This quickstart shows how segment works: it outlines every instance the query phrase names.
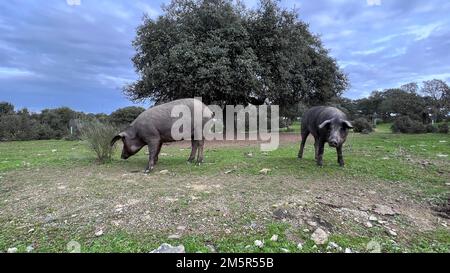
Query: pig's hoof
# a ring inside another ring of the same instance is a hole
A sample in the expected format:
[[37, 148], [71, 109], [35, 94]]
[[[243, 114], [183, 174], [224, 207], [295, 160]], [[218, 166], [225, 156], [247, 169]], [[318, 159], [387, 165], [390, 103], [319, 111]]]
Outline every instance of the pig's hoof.
[[144, 174], [148, 174], [152, 172], [153, 168], [149, 169], [144, 170]]
[[203, 163], [203, 161], [197, 161], [196, 164], [197, 166], [201, 166]]

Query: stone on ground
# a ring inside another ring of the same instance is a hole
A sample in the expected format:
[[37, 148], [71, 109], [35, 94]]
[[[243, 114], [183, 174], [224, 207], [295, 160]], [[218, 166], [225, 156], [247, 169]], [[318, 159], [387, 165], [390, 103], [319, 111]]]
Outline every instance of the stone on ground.
[[328, 239], [328, 233], [321, 228], [317, 228], [311, 236], [311, 239], [318, 245], [322, 245], [326, 243]]
[[161, 246], [156, 249], [151, 251], [150, 253], [185, 253], [185, 249], [183, 245], [175, 246], [165, 243], [164, 242]]

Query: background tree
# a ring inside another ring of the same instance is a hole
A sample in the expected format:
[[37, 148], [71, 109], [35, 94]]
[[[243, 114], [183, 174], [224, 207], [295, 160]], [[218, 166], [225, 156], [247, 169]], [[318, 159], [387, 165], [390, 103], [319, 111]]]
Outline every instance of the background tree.
[[377, 116], [378, 118], [387, 119], [390, 117], [388, 116], [383, 116], [380, 110], [381, 103], [384, 101], [384, 95], [382, 91], [373, 91], [369, 97], [361, 99], [355, 101], [357, 110], [362, 116], [368, 118], [366, 119], [372, 120]]
[[423, 81], [422, 93], [429, 97], [431, 112], [435, 121], [441, 120], [449, 114], [450, 108], [450, 88], [444, 80], [434, 79], [430, 81]]
[[411, 93], [400, 89], [388, 89], [384, 91], [383, 96], [384, 97], [383, 101], [380, 105], [378, 110], [383, 116], [391, 118], [392, 114], [399, 115], [409, 116], [411, 119], [423, 122], [423, 117], [426, 116], [426, 109], [424, 101], [422, 97], [415, 93]]
[[69, 126], [70, 120], [78, 118], [79, 114], [71, 109], [67, 107], [60, 107], [62, 108], [50, 109], [44, 109], [39, 116], [40, 122], [46, 124], [53, 130], [53, 134], [51, 138], [61, 138], [65, 136], [69, 135]]
[[141, 79], [126, 88], [126, 93], [134, 100], [150, 99], [157, 103], [188, 97], [201, 96], [206, 103], [216, 103], [220, 105], [244, 103], [252, 92], [259, 89], [259, 83], [257, 79], [259, 69], [256, 57], [249, 43], [249, 34], [242, 24], [242, 17], [239, 10], [228, 0], [207, 0], [203, 1], [175, 0], [165, 8], [165, 14], [155, 21], [149, 18], [144, 19], [143, 25], [139, 27], [136, 39], [133, 44], [137, 51], [133, 61], [137, 72], [141, 75]]
[[408, 83], [401, 86], [400, 89], [407, 92], [412, 93], [416, 93], [416, 94], [420, 92], [419, 85], [415, 82], [410, 82], [412, 83]]
[[14, 112], [14, 106], [11, 104], [7, 102], [0, 102], [0, 116], [1, 116], [9, 114], [13, 114]]
[[133, 59], [134, 65], [141, 78], [125, 88], [126, 94], [133, 100], [149, 99], [157, 103], [188, 97], [201, 96], [206, 103], [229, 104], [279, 104], [284, 112], [283, 108], [289, 109], [301, 101], [311, 105], [324, 103], [334, 97], [341, 95], [347, 86], [347, 78], [339, 69], [335, 60], [328, 55], [328, 51], [322, 45], [320, 39], [309, 31], [307, 24], [299, 20], [297, 13], [279, 8], [277, 0], [262, 0], [257, 10], [250, 10], [230, 0], [174, 0], [164, 10], [165, 14], [154, 20], [146, 17], [137, 32], [137, 36], [133, 44], [137, 52]]
[[129, 107], [121, 108], [111, 113], [109, 117], [110, 122], [119, 127], [126, 126], [136, 119], [138, 115], [142, 113], [145, 109], [141, 107], [131, 106]]

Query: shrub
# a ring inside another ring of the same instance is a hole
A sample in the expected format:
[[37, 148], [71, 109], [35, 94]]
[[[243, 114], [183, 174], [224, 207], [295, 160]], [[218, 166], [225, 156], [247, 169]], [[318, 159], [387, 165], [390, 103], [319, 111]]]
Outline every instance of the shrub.
[[402, 116], [397, 118], [396, 118], [391, 128], [394, 133], [407, 133], [411, 134], [416, 133], [425, 133], [426, 131], [426, 127], [421, 122], [414, 120], [407, 116]]
[[373, 127], [372, 126], [368, 120], [364, 118], [358, 118], [352, 122], [354, 132], [363, 133], [363, 134], [367, 134], [373, 131]]
[[438, 131], [439, 133], [448, 134], [449, 132], [449, 125], [446, 123], [442, 123], [444, 124], [440, 124], [438, 127]]
[[83, 122], [81, 129], [81, 138], [87, 142], [90, 149], [94, 151], [97, 156], [97, 158], [102, 164], [110, 160], [114, 152], [114, 147], [110, 145], [112, 138], [116, 135], [118, 130], [114, 126], [109, 123], [103, 123], [97, 120]]
[[433, 133], [437, 132], [437, 128], [431, 124], [427, 124], [429, 125], [426, 125], [426, 132], [429, 133]]
[[112, 113], [111, 114], [109, 118], [112, 124], [117, 125], [115, 126], [125, 127], [127, 126], [137, 118], [141, 113], [145, 111], [145, 109], [141, 107], [131, 106], [129, 107], [121, 108], [117, 110]]

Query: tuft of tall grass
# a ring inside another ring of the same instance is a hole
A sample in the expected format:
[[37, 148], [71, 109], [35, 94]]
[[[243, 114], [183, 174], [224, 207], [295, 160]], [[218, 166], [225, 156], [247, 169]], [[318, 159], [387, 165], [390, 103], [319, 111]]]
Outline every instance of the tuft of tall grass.
[[101, 122], [97, 120], [87, 120], [82, 123], [82, 127], [80, 128], [81, 134], [81, 138], [87, 143], [89, 148], [95, 153], [100, 163], [105, 163], [111, 160], [115, 150], [115, 146], [111, 146], [111, 141], [118, 131], [116, 127], [109, 123]]

